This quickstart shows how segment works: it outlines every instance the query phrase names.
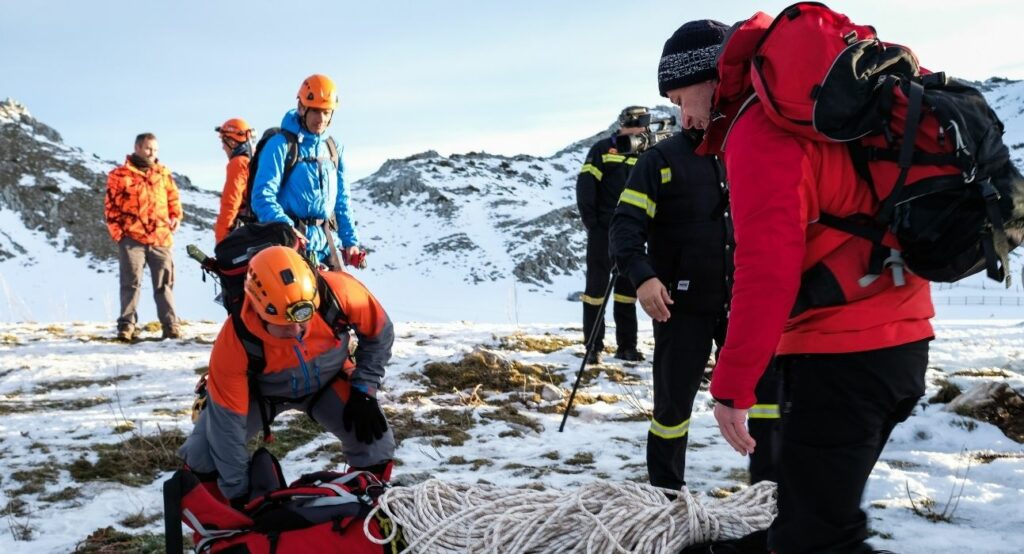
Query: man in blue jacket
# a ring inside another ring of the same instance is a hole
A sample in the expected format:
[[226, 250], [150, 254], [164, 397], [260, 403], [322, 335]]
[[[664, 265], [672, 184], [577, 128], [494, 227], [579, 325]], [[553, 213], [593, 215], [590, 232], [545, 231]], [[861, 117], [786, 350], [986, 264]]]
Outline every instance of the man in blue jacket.
[[292, 224], [306, 240], [307, 255], [337, 270], [341, 269], [339, 260], [331, 260], [332, 246], [336, 244], [335, 231], [340, 241], [339, 248], [344, 261], [350, 265], [360, 266], [365, 253], [360, 247], [351, 210], [349, 194], [344, 178], [344, 167], [333, 139], [323, 136], [339, 103], [336, 86], [328, 76], [316, 74], [304, 80], [299, 90], [297, 108], [286, 113], [281, 124], [281, 131], [270, 137], [260, 151], [252, 187], [252, 209], [259, 222], [286, 222]]

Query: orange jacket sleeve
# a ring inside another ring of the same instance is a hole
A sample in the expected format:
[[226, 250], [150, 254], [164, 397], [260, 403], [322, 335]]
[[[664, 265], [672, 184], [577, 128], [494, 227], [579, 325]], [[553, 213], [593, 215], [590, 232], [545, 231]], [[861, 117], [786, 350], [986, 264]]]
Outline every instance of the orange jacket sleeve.
[[248, 179], [250, 159], [244, 155], [239, 155], [231, 158], [227, 165], [225, 182], [221, 198], [219, 214], [215, 224], [215, 240], [218, 244], [227, 236], [236, 218], [244, 200]]

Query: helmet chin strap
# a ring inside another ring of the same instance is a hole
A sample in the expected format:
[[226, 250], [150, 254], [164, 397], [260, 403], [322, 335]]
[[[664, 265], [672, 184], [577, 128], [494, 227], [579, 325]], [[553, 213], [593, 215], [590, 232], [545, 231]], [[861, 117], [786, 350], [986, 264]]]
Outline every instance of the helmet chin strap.
[[[312, 134], [317, 134], [308, 128], [306, 121], [306, 116], [310, 109], [300, 103], [298, 108], [298, 112], [300, 123], [301, 128], [306, 131]], [[329, 115], [327, 116], [326, 121], [325, 129], [329, 126], [333, 118], [333, 110], [331, 110]]]

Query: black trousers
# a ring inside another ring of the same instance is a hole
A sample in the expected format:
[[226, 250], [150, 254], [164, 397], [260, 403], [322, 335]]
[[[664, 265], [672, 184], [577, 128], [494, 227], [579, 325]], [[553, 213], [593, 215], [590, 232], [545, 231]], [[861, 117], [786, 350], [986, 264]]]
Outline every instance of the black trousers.
[[777, 482], [779, 477], [777, 471], [781, 443], [779, 439], [780, 427], [780, 409], [779, 400], [781, 393], [781, 375], [773, 359], [755, 387], [757, 402], [748, 412], [748, 431], [755, 440], [757, 445], [754, 453], [749, 456], [750, 483], [753, 484], [764, 480]]
[[[651, 485], [678, 490], [685, 484], [685, 469], [689, 426], [694, 400], [704, 376], [713, 344], [719, 349], [724, 344], [728, 320], [725, 314], [692, 314], [675, 311], [666, 323], [654, 322], [655, 346], [653, 364], [654, 396], [654, 411], [647, 443], [647, 465]], [[751, 412], [751, 429], [758, 446], [750, 458], [751, 481], [775, 480], [774, 441], [778, 420], [778, 383], [775, 371], [770, 367], [757, 387], [758, 405]]]
[[[595, 227], [588, 232], [587, 252], [586, 285], [583, 298], [583, 327], [585, 343], [589, 343], [591, 332], [600, 315], [600, 308], [610, 275], [612, 266], [609, 250], [608, 227]], [[613, 314], [616, 326], [616, 340], [618, 348], [637, 348], [636, 289], [626, 276], [619, 274], [614, 285]], [[602, 317], [595, 337], [597, 351], [604, 348], [605, 325]]]
[[[693, 411], [693, 402], [709, 364], [713, 342], [717, 353], [723, 346], [728, 322], [725, 313], [711, 314], [674, 312], [667, 323], [654, 322], [654, 413], [647, 435], [647, 471], [652, 485], [678, 489], [686, 483], [686, 449], [689, 442], [690, 415]], [[778, 396], [779, 392], [778, 373], [770, 366], [757, 385], [758, 405], [751, 411], [750, 430], [759, 445], [750, 459], [751, 482], [776, 479], [775, 464], [777, 457]]]
[[779, 513], [769, 532], [769, 544], [777, 553], [856, 553], [873, 551], [865, 542], [868, 535], [866, 514], [859, 505], [870, 473], [895, 426], [908, 418], [925, 389], [924, 379], [928, 360], [928, 340], [888, 348], [856, 353], [779, 356], [778, 362], [783, 378], [778, 501]]

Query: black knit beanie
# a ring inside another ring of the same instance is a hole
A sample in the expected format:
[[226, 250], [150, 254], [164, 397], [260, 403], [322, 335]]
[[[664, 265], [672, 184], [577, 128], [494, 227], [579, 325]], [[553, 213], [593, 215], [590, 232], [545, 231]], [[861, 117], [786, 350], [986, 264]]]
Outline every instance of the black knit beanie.
[[717, 78], [717, 69], [715, 65], [718, 53], [729, 27], [721, 22], [706, 19], [687, 22], [682, 26], [666, 41], [658, 68], [658, 79], [659, 91], [662, 96], [667, 96], [667, 91]]

